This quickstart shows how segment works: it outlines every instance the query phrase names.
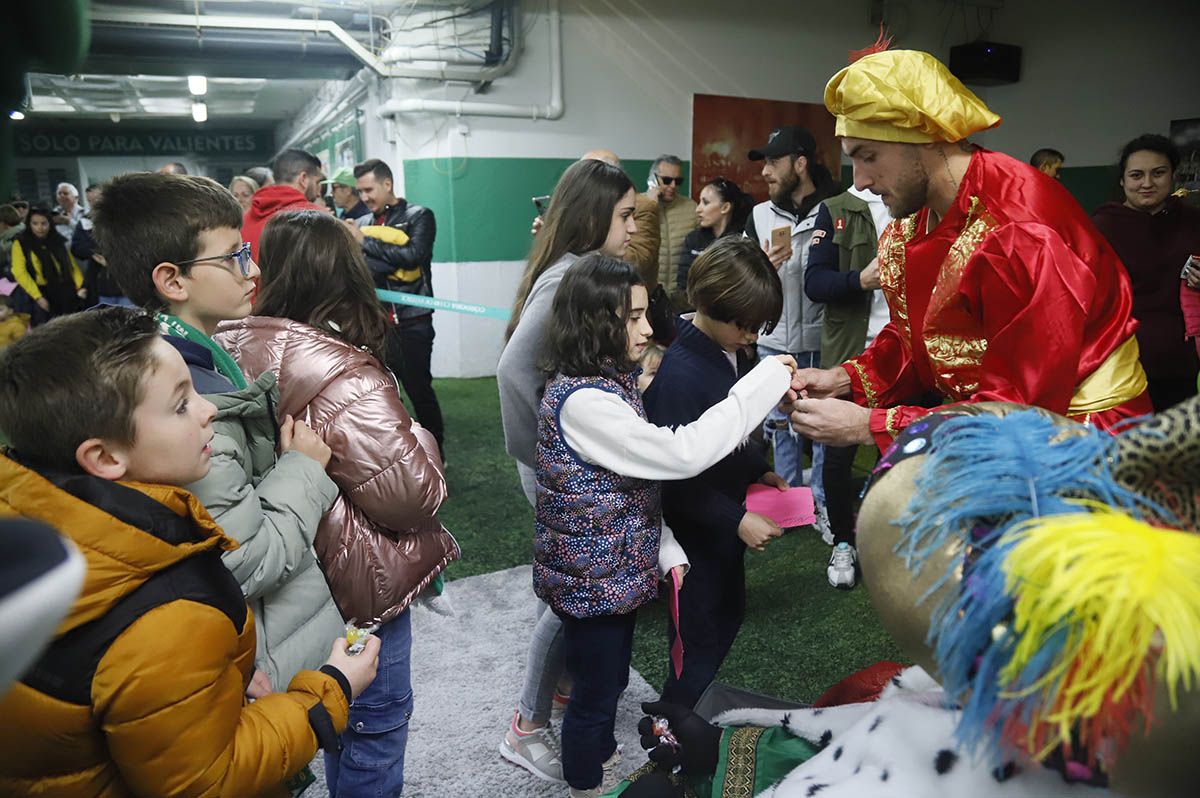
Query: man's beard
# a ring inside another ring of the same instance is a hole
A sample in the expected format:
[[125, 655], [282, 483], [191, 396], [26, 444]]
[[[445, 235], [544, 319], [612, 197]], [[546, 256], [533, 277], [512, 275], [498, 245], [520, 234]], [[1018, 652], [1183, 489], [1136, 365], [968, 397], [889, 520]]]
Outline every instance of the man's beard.
[[907, 170], [898, 180], [891, 197], [892, 202], [888, 209], [893, 218], [899, 219], [908, 217], [917, 212], [927, 205], [929, 178], [927, 173], [920, 161], [914, 156]]
[[772, 185], [769, 193], [771, 201], [777, 205], [790, 204], [792, 195], [799, 184], [799, 179], [794, 170], [788, 172], [787, 177]]

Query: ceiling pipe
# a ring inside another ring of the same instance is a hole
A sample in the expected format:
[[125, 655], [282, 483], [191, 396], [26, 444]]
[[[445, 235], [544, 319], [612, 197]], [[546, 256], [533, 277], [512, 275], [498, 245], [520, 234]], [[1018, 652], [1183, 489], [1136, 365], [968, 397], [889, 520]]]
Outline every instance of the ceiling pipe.
[[380, 106], [377, 112], [380, 117], [393, 117], [400, 114], [424, 112], [448, 114], [457, 116], [470, 115], [554, 120], [562, 117], [564, 111], [563, 96], [563, 68], [560, 0], [548, 0], [550, 37], [550, 99], [547, 105], [524, 105], [412, 98], [390, 100]]
[[[328, 20], [249, 16], [195, 15], [105, 9], [97, 8], [91, 11], [91, 21], [100, 23], [190, 28], [195, 30], [207, 28], [289, 31], [296, 31], [330, 35], [339, 42], [364, 65], [381, 77], [476, 82], [487, 82], [508, 73], [515, 67], [516, 36], [507, 59], [494, 67], [479, 69], [446, 66], [431, 68], [396, 67], [386, 63], [368, 50], [344, 28]], [[514, 31], [519, 29], [520, 25], [514, 24]]]

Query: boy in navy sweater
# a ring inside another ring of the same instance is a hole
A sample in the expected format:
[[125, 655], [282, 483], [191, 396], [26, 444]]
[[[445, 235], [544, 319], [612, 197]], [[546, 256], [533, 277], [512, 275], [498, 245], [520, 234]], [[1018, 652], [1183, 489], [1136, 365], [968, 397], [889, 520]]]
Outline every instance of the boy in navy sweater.
[[[674, 530], [692, 565], [679, 595], [679, 613], [684, 651], [682, 672], [678, 679], [670, 666], [661, 700], [692, 708], [715, 677], [740, 628], [745, 608], [744, 552], [748, 546], [760, 550], [782, 531], [772, 520], [744, 509], [746, 489], [756, 482], [787, 490], [787, 481], [770, 470], [762, 446], [750, 440], [719, 462], [693, 479], [663, 483], [663, 520]], [[687, 291], [696, 312], [679, 318], [677, 338], [665, 354], [643, 401], [651, 423], [674, 427], [689, 424], [727, 396], [732, 385], [753, 366], [752, 354], [759, 332], [768, 333], [782, 314], [782, 286], [777, 272], [753, 239], [729, 237], [718, 240], [698, 257], [689, 272]], [[668, 619], [668, 651], [680, 633]]]

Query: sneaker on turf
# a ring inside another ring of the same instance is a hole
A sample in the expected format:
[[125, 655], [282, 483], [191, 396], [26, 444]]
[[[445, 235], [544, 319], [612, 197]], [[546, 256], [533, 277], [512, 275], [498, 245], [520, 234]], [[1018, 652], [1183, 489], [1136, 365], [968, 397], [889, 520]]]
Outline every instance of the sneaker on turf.
[[503, 758], [527, 770], [540, 779], [551, 782], [565, 784], [558, 743], [548, 725], [529, 732], [523, 732], [518, 729], [516, 712], [500, 745], [500, 753]]
[[834, 548], [827, 570], [827, 577], [831, 586], [844, 589], [852, 589], [855, 584], [856, 549], [843, 541]]
[[569, 786], [568, 798], [597, 798], [613, 789], [622, 781], [622, 777], [618, 770], [621, 759], [621, 752], [618, 747], [603, 765], [602, 779], [599, 785], [590, 789], [577, 789]]

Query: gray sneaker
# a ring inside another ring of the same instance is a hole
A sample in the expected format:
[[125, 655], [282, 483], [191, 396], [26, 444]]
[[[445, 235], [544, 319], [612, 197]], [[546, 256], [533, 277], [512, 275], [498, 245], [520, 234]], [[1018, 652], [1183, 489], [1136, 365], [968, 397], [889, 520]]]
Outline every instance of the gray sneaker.
[[568, 798], [597, 798], [613, 789], [622, 781], [623, 777], [619, 771], [619, 767], [621, 760], [621, 752], [619, 747], [602, 766], [603, 770], [601, 783], [596, 787], [589, 789], [578, 789], [570, 787], [568, 793]]
[[527, 770], [540, 779], [554, 783], [565, 784], [563, 776], [559, 745], [548, 725], [528, 733], [517, 731], [517, 717], [515, 713], [513, 719], [500, 745], [500, 753], [503, 758]]
[[815, 504], [815, 512], [816, 520], [813, 525], [815, 530], [819, 532], [824, 543], [830, 546], [834, 546], [834, 536], [831, 527], [826, 507], [822, 504]]

